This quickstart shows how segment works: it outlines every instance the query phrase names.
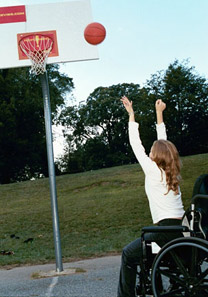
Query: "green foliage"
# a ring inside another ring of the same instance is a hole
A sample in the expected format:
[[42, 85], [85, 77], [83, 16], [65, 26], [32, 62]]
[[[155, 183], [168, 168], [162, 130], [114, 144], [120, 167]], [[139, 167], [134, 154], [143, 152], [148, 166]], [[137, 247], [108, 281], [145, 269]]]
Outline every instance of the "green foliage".
[[[53, 122], [60, 122], [65, 128], [65, 136], [67, 140], [67, 145], [64, 156], [57, 162], [60, 169], [64, 172], [72, 173], [132, 163], [136, 162], [135, 158], [129, 144], [128, 133], [128, 116], [119, 99], [124, 95], [128, 96], [133, 102], [136, 118], [140, 125], [140, 133], [143, 144], [148, 154], [153, 142], [156, 138], [155, 125], [155, 101], [160, 97], [168, 104], [165, 112], [164, 117], [168, 132], [168, 137], [177, 147], [181, 155], [189, 155], [207, 152], [208, 144], [207, 132], [208, 128], [208, 84], [205, 78], [199, 76], [193, 67], [189, 66], [187, 61], [180, 63], [177, 59], [174, 63], [170, 64], [167, 70], [156, 72], [142, 89], [139, 84], [120, 84], [107, 87], [99, 87], [89, 96], [86, 103], [81, 103], [77, 106], [66, 107], [65, 102], [66, 95], [72, 90], [73, 86], [72, 80], [65, 75], [60, 73], [58, 65], [48, 65], [48, 72]], [[0, 183], [26, 180], [34, 177], [47, 176], [47, 166], [44, 119], [41, 84], [39, 78], [30, 74], [28, 68], [0, 70]]]
[[176, 145], [181, 155], [188, 155], [202, 153], [206, 153], [208, 149], [208, 140], [207, 136], [208, 124], [207, 117], [208, 119], [208, 84], [205, 78], [200, 76], [196, 72], [195, 68], [188, 66], [188, 60], [180, 64], [177, 60], [169, 66], [167, 70], [152, 76], [151, 80], [147, 82], [146, 86], [149, 91], [149, 95], [155, 98], [161, 97], [167, 104], [167, 109], [164, 114], [168, 132], [169, 139]]
[[128, 116], [120, 102], [120, 98], [125, 94], [133, 102], [136, 118], [140, 125], [140, 133], [142, 141], [147, 153], [149, 152], [153, 142], [156, 138], [155, 125], [156, 121], [155, 110], [155, 101], [161, 97], [167, 104], [167, 108], [164, 113], [164, 117], [168, 132], [168, 137], [177, 147], [181, 155], [189, 155], [193, 154], [206, 153], [208, 148], [208, 138], [206, 137], [208, 128], [208, 84], [205, 78], [199, 76], [193, 67], [189, 67], [187, 61], [180, 63], [176, 60], [174, 63], [170, 64], [167, 70], [158, 72], [152, 76], [143, 88], [136, 84], [120, 84], [107, 87], [98, 87], [88, 98], [86, 104], [82, 104], [64, 110], [59, 119], [61, 123], [67, 127], [66, 132], [68, 147], [64, 156], [60, 161], [60, 167], [67, 172], [76, 172], [131, 163], [135, 162], [135, 158], [129, 145], [128, 134]]
[[[143, 226], [152, 225], [149, 207], [144, 188], [144, 175], [139, 164], [121, 166], [75, 174], [57, 176], [58, 205], [63, 262], [77, 259], [119, 253], [125, 245], [140, 236], [140, 231]], [[37, 180], [10, 184], [0, 186], [0, 250], [13, 251], [14, 255], [0, 255], [0, 265], [29, 264], [48, 263], [55, 260], [55, 256], [52, 225], [51, 208], [49, 189], [49, 180], [46, 178]], [[198, 176], [207, 172], [208, 164], [208, 154], [183, 157], [182, 179], [181, 188], [185, 208], [189, 207], [194, 183]], [[33, 241], [23, 242], [31, 237]]]
[[[28, 68], [0, 70], [0, 183], [8, 183], [14, 181], [26, 180], [32, 177], [38, 177], [41, 175], [47, 176], [47, 162], [45, 138], [45, 130], [42, 91], [39, 77], [31, 75]], [[66, 93], [70, 91], [73, 87], [72, 80], [65, 75], [59, 73], [57, 65], [48, 66], [48, 72], [50, 88], [51, 105], [53, 118], [55, 120], [59, 107], [64, 106]]]
[[129, 147], [127, 123], [127, 116], [124, 112], [123, 107], [120, 101], [121, 96], [128, 93], [132, 100], [138, 100], [140, 95], [140, 89], [139, 85], [129, 84], [121, 84], [107, 88], [99, 87], [88, 97], [86, 104], [81, 104], [77, 107], [70, 107], [63, 111], [59, 119], [61, 123], [67, 127], [65, 132], [68, 138], [68, 142], [69, 146], [64, 157], [61, 161], [61, 166], [68, 172], [76, 172], [113, 166], [123, 164], [127, 164], [134, 160], [135, 160], [131, 150]]

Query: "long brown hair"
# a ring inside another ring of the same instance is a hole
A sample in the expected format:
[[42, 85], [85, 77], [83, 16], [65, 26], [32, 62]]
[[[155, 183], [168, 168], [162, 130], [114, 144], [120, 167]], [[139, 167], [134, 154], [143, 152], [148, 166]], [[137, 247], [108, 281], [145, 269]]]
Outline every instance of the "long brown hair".
[[152, 160], [155, 161], [159, 168], [164, 170], [166, 175], [166, 180], [168, 188], [168, 192], [166, 194], [171, 190], [173, 190], [177, 195], [179, 192], [179, 185], [181, 177], [180, 174], [181, 167], [181, 163], [178, 151], [174, 144], [172, 142], [165, 140], [158, 140], [153, 143], [153, 145], [151, 150], [152, 156]]

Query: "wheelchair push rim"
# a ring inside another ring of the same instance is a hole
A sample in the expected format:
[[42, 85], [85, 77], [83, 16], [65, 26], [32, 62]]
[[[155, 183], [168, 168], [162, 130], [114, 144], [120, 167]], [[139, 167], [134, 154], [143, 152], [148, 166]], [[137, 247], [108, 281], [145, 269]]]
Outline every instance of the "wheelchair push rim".
[[202, 239], [196, 238], [181, 238], [163, 247], [156, 257], [153, 264], [151, 277], [152, 281], [152, 289], [155, 297], [183, 297], [181, 296], [190, 297], [194, 296], [197, 297], [208, 296], [208, 242]]

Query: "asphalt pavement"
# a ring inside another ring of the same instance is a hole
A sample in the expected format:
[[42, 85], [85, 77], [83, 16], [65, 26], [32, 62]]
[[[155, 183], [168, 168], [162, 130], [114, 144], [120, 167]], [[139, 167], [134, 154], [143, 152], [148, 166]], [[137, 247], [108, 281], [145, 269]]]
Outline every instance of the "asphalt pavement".
[[20, 267], [13, 268], [8, 270], [4, 269], [0, 269], [0, 297], [70, 297], [116, 297], [120, 266], [120, 256], [109, 256], [100, 258], [77, 261], [63, 264], [64, 268], [63, 273], [57, 274], [55, 270], [55, 264], [40, 265]]

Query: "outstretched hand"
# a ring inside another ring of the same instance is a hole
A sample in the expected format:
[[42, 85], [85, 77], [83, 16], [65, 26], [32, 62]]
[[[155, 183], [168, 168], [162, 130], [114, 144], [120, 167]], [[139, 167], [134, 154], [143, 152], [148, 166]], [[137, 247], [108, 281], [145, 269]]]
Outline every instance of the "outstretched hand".
[[157, 112], [163, 112], [165, 110], [166, 106], [166, 104], [160, 99], [158, 99], [155, 104], [156, 113]]
[[121, 99], [122, 102], [124, 106], [128, 113], [132, 113], [133, 111], [132, 101], [128, 101], [130, 100], [125, 96], [124, 95]]

